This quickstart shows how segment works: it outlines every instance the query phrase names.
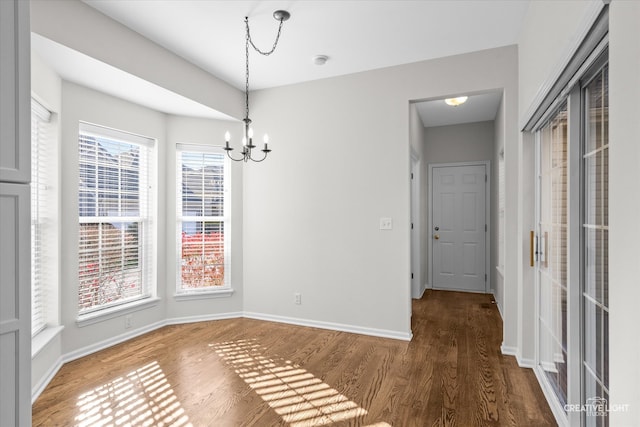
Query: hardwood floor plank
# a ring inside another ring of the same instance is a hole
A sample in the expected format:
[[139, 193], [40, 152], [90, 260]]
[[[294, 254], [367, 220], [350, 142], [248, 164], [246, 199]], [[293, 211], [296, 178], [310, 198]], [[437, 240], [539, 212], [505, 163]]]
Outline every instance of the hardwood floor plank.
[[532, 371], [518, 367], [515, 359], [501, 355], [502, 325], [498, 312], [489, 295], [436, 291], [427, 291], [422, 299], [413, 303], [413, 342], [408, 342], [246, 319], [235, 319], [168, 326], [64, 365], [33, 406], [33, 426], [88, 426], [137, 425], [186, 427], [193, 426], [379, 426], [552, 426], [555, 422]]

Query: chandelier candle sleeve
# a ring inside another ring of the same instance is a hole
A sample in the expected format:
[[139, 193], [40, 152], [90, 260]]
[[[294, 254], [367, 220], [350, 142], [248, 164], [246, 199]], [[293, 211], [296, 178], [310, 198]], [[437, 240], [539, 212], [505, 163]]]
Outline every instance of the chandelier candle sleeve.
[[229, 147], [230, 136], [230, 132], [227, 131], [225, 134], [225, 150], [229, 151], [233, 149]]

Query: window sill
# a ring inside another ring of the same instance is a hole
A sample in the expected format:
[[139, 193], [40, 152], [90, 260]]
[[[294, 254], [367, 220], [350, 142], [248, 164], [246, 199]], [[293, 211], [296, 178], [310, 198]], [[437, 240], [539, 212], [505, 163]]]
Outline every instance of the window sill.
[[85, 314], [79, 315], [76, 321], [77, 327], [83, 327], [131, 313], [149, 308], [157, 305], [161, 298], [154, 297], [156, 298], [147, 298], [117, 306]]
[[64, 328], [63, 326], [50, 326], [52, 327], [47, 327], [38, 333], [32, 338], [31, 347], [31, 355], [32, 359], [36, 357], [55, 337], [59, 335]]
[[223, 289], [201, 291], [193, 291], [181, 293], [174, 294], [174, 299], [177, 301], [183, 301], [203, 299], [212, 298], [221, 298], [230, 297], [234, 293], [234, 289], [230, 288]]

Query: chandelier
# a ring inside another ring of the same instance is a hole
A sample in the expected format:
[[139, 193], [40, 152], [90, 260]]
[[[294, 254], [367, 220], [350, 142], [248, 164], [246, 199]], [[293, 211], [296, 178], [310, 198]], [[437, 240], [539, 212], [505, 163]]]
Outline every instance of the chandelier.
[[279, 22], [278, 32], [276, 38], [270, 51], [262, 51], [255, 45], [251, 38], [248, 17], [245, 17], [246, 34], [245, 41], [245, 78], [245, 116], [243, 120], [243, 127], [242, 150], [240, 153], [243, 157], [236, 158], [231, 155], [232, 148], [229, 144], [231, 136], [228, 130], [225, 134], [225, 146], [223, 147], [230, 159], [234, 161], [242, 161], [246, 162], [250, 160], [256, 162], [260, 162], [266, 159], [267, 155], [271, 151], [268, 147], [269, 139], [267, 134], [264, 135], [264, 146], [262, 150], [263, 154], [262, 158], [257, 159], [252, 156], [252, 150], [257, 147], [253, 142], [253, 130], [250, 126], [252, 122], [249, 116], [249, 45], [251, 45], [255, 51], [265, 56], [271, 55], [276, 49], [280, 36], [283, 23], [290, 18], [290, 13], [284, 10], [278, 10], [273, 13], [273, 17]]

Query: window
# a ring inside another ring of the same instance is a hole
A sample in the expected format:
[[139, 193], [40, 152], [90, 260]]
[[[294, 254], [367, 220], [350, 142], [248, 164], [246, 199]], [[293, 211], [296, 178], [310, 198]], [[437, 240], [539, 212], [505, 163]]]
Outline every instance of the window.
[[153, 247], [154, 235], [152, 225], [153, 200], [151, 188], [154, 162], [154, 140], [148, 138], [81, 122], [79, 137], [79, 187], [78, 191], [79, 211], [79, 288], [78, 293], [79, 313], [82, 314], [150, 297], [153, 291]]
[[230, 290], [229, 259], [229, 244], [225, 237], [230, 235], [229, 206], [229, 181], [224, 153], [214, 148], [179, 144], [177, 148], [177, 247], [179, 248], [177, 272], [177, 291], [179, 295], [226, 290]]
[[55, 262], [52, 258], [56, 256], [54, 222], [52, 218], [55, 202], [53, 198], [51, 184], [54, 172], [51, 167], [53, 162], [45, 160], [54, 156], [55, 151], [52, 145], [52, 136], [53, 126], [51, 122], [51, 113], [39, 103], [32, 99], [31, 110], [31, 303], [32, 337], [47, 326], [47, 308], [46, 303], [49, 299], [47, 293], [47, 285], [56, 286], [55, 279], [57, 275], [53, 266]]

